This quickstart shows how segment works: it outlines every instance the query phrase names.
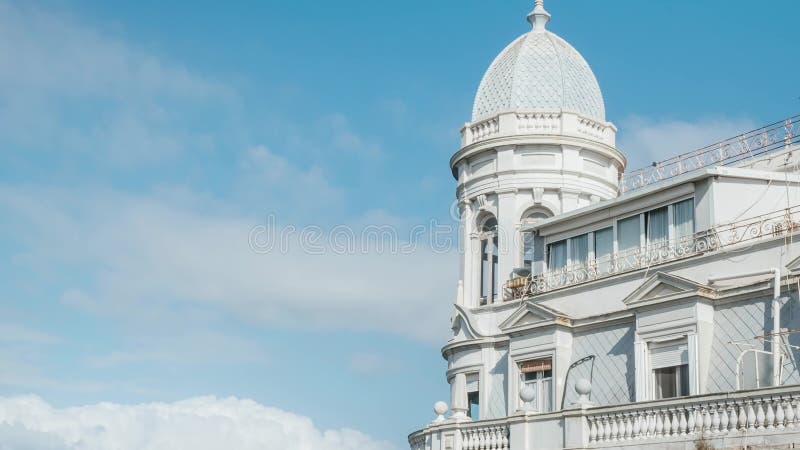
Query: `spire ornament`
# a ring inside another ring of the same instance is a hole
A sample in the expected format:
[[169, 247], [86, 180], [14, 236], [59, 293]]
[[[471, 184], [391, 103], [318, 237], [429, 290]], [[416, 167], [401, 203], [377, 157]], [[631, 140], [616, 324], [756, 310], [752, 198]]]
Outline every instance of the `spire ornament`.
[[527, 19], [529, 23], [531, 23], [534, 32], [544, 32], [546, 28], [546, 24], [550, 21], [551, 16], [544, 8], [544, 0], [535, 0], [534, 9], [528, 14]]

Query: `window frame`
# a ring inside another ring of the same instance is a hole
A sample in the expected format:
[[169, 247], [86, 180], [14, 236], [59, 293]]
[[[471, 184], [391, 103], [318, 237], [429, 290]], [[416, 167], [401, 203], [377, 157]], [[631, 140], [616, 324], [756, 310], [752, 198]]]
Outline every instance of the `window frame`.
[[[690, 396], [691, 387], [690, 386], [690, 375], [689, 363], [672, 366], [662, 367], [651, 369], [651, 374], [652, 396], [653, 400], [664, 400], [683, 397]], [[671, 369], [675, 369], [674, 379], [673, 377], [675, 396], [666, 397], [662, 396], [659, 382], [660, 378], [657, 376], [657, 372], [663, 372]]]
[[[603, 226], [592, 229], [583, 233], [565, 237], [559, 236], [559, 238], [551, 241], [545, 240], [544, 247], [545, 251], [544, 260], [546, 271], [553, 271], [550, 262], [551, 245], [567, 242], [567, 252], [566, 265], [555, 270], [573, 266], [581, 262], [574, 259], [572, 252], [571, 240], [586, 235], [588, 240], [588, 251], [587, 266], [597, 263], [595, 236], [597, 232], [611, 229], [613, 239], [611, 257], [612, 261], [619, 256], [621, 252], [636, 251], [644, 251], [650, 247], [647, 225], [647, 214], [665, 207], [667, 211], [666, 223], [667, 227], [667, 236], [666, 245], [673, 245], [677, 244], [677, 239], [685, 236], [677, 237], [675, 229], [675, 218], [673, 210], [674, 205], [688, 201], [692, 201], [692, 236], [697, 232], [696, 201], [694, 194], [691, 195], [682, 197], [650, 206], [645, 209], [632, 214], [623, 215], [613, 218], [610, 223], [604, 222]], [[634, 218], [638, 218], [639, 230], [638, 246], [624, 249], [620, 251], [619, 244], [620, 222]]]
[[[517, 371], [519, 375], [518, 393], [528, 385], [533, 385], [536, 392], [536, 396], [532, 405], [535, 411], [539, 413], [548, 413], [554, 411], [554, 392], [555, 388], [554, 381], [554, 371], [553, 356], [547, 356], [538, 358], [527, 358], [517, 362]], [[546, 370], [540, 370], [529, 372], [523, 372], [521, 366], [527, 362], [538, 360], [550, 360], [550, 369]], [[523, 407], [525, 403], [517, 396], [518, 407]], [[535, 378], [531, 380], [526, 379], [529, 374], [535, 374]], [[546, 397], [548, 409], [544, 409], [543, 401]]]
[[[540, 239], [542, 238], [537, 236], [537, 231], [527, 230], [520, 232], [520, 263], [519, 267], [527, 268], [534, 274], [535, 264], [537, 261], [535, 251], [537, 238]], [[535, 206], [525, 210], [521, 216], [520, 225], [530, 225], [551, 218], [554, 214], [548, 209], [539, 206]], [[545, 267], [547, 267], [547, 262], [545, 258], [547, 252], [544, 245], [542, 247], [542, 261]], [[530, 247], [531, 259], [529, 265], [526, 258], [528, 251], [528, 236], [530, 236]], [[544, 217], [530, 217], [534, 215], [540, 215]]]
[[[498, 298], [500, 294], [499, 278], [498, 274], [499, 262], [499, 248], [498, 229], [499, 223], [496, 217], [492, 214], [487, 214], [480, 222], [478, 237], [479, 238], [478, 251], [479, 276], [478, 285], [478, 298], [479, 306], [483, 306], [494, 303]], [[487, 223], [494, 222], [493, 228], [487, 229]], [[486, 261], [486, 269], [483, 267]], [[488, 278], [488, 287], [486, 282]]]

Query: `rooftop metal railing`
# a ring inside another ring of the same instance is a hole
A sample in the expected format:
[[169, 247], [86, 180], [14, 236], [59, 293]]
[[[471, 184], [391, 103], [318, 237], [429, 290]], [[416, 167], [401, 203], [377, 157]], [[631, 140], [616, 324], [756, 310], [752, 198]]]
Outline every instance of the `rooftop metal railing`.
[[780, 151], [795, 144], [800, 143], [800, 115], [795, 115], [748, 132], [710, 145], [702, 148], [661, 161], [640, 169], [625, 173], [620, 177], [619, 184], [620, 193], [630, 192], [666, 180], [688, 173], [709, 167], [734, 165], [749, 159]]

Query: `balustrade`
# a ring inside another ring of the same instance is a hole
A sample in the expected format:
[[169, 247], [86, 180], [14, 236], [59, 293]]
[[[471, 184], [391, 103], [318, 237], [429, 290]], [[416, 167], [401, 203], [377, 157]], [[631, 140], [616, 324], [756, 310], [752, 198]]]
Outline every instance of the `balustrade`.
[[509, 428], [507, 424], [499, 425], [477, 426], [461, 430], [462, 438], [462, 446], [463, 450], [509, 450]]
[[800, 413], [800, 396], [794, 394], [747, 397], [717, 401], [637, 408], [634, 404], [632, 409], [587, 415], [589, 444], [596, 446], [602, 446], [608, 443], [616, 443], [640, 440], [677, 439], [688, 436], [692, 438], [711, 438], [742, 433], [773, 432], [784, 430], [794, 430], [800, 428], [798, 417]]

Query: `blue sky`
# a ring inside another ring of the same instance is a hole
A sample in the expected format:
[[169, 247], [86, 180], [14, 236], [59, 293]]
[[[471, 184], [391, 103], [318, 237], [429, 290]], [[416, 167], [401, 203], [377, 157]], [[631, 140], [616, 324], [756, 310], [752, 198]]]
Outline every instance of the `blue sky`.
[[[243, 398], [313, 419], [316, 430], [352, 428], [402, 449], [406, 434], [432, 418], [432, 402], [449, 396], [439, 349], [447, 336], [449, 312], [457, 280], [457, 253], [422, 244], [410, 254], [309, 255], [292, 236], [287, 252], [253, 253], [248, 246], [249, 233], [273, 214], [277, 227], [316, 225], [327, 232], [342, 224], [357, 230], [369, 225], [390, 225], [406, 236], [415, 225], [452, 224], [449, 214], [455, 188], [447, 163], [459, 144], [458, 129], [469, 118], [473, 96], [484, 70], [506, 44], [529, 28], [524, 19], [533, 1], [306, 2], [73, 2], [55, 1], [0, 3], [0, 277], [0, 397], [34, 394], [53, 408], [109, 402], [131, 405], [152, 402], [169, 403], [205, 395]], [[548, 28], [570, 41], [590, 63], [603, 90], [608, 118], [619, 127], [618, 144], [634, 168], [799, 112], [795, 23], [800, 4], [790, 0], [761, 3], [719, 0], [670, 2], [550, 0], [545, 5], [554, 17]]]

